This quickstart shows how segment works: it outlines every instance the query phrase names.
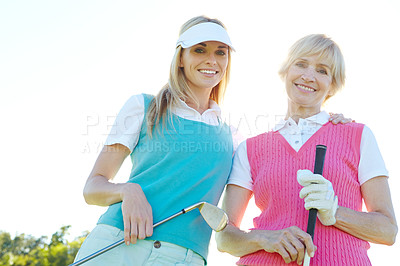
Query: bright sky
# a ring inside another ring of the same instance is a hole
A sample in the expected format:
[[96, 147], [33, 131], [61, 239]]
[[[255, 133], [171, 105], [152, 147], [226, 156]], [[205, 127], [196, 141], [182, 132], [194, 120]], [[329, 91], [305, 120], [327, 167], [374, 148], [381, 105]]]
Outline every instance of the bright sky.
[[[118, 1], [91, 0], [45, 1], [16, 1], [0, 1], [0, 102], [2, 151], [0, 155], [2, 182], [0, 186], [0, 229], [12, 233], [24, 233], [36, 236], [50, 235], [64, 225], [72, 225], [71, 237], [77, 236], [83, 231], [92, 229], [104, 208], [85, 205], [82, 195], [82, 188], [117, 113], [129, 96], [143, 92], [155, 94], [167, 81], [169, 68], [180, 26], [189, 18], [202, 14], [222, 20], [226, 25], [237, 52], [233, 56], [232, 76], [223, 110], [228, 120], [246, 136], [252, 136], [271, 128], [276, 120], [285, 114], [286, 102], [283, 85], [276, 72], [291, 44], [304, 35], [312, 33], [324, 33], [332, 37], [341, 47], [346, 60], [347, 82], [343, 92], [333, 98], [325, 108], [329, 111], [341, 113], [369, 126], [374, 132], [389, 171], [392, 196], [396, 212], [400, 217], [400, 175], [396, 150], [400, 150], [397, 121], [393, 120], [397, 110], [398, 73], [400, 38], [400, 4], [397, 0], [355, 1], [290, 0], [274, 1], [178, 1], [174, 0]], [[393, 247], [373, 245], [369, 253], [374, 265], [385, 265], [396, 260], [400, 245], [398, 241]], [[217, 253], [213, 238], [210, 249], [209, 265], [233, 265], [235, 259], [229, 255]], [[117, 177], [117, 181], [125, 181], [131, 167], [127, 160]], [[251, 217], [258, 212], [252, 206], [243, 224], [244, 230], [251, 227]]]

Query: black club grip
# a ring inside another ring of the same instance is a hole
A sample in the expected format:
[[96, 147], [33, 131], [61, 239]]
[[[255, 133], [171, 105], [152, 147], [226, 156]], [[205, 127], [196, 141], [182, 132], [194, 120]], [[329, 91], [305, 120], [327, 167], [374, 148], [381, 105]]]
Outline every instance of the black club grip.
[[[324, 145], [317, 145], [316, 148], [316, 152], [314, 168], [314, 174], [318, 174], [322, 175], [323, 171], [325, 156], [327, 147]], [[308, 222], [307, 229], [307, 233], [311, 235], [312, 239], [314, 237], [314, 233], [317, 215], [317, 209], [310, 209], [309, 212]]]

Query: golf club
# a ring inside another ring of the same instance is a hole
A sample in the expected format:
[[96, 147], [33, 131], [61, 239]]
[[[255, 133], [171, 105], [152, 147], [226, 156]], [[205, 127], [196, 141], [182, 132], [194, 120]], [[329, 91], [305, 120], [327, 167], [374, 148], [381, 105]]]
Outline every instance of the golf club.
[[[323, 171], [324, 163], [325, 156], [327, 147], [324, 145], [317, 145], [316, 148], [316, 152], [314, 168], [314, 174], [318, 174], [322, 175]], [[317, 217], [317, 214], [318, 210], [316, 209], [310, 209], [309, 212], [308, 222], [307, 229], [307, 233], [311, 235], [311, 236], [313, 240], [314, 235], [315, 225]], [[307, 252], [306, 251], [303, 266], [309, 266], [310, 262], [310, 258]]]
[[[213, 230], [217, 232], [223, 230], [226, 226], [228, 222], [228, 217], [225, 212], [221, 209], [213, 205], [206, 202], [200, 202], [198, 203], [183, 209], [182, 210], [155, 224], [153, 224], [153, 228], [178, 216], [182, 214], [186, 213], [195, 209], [198, 209], [203, 218], [211, 228]], [[80, 265], [108, 251], [124, 243], [124, 238], [118, 241], [95, 252], [76, 262], [69, 265], [69, 266], [73, 266]]]

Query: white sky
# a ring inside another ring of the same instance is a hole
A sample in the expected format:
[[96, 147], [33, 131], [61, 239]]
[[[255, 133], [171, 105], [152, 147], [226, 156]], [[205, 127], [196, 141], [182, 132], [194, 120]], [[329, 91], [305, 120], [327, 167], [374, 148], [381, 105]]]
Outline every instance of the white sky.
[[[369, 126], [374, 132], [390, 173], [392, 196], [398, 218], [400, 214], [400, 187], [398, 161], [399, 140], [396, 117], [398, 100], [395, 94], [400, 88], [397, 81], [400, 58], [398, 50], [400, 46], [400, 4], [397, 0], [357, 1], [286, 0], [278, 1], [177, 1], [173, 0], [119, 1], [94, 0], [90, 1], [19, 1], [0, 1], [0, 109], [2, 150], [0, 156], [2, 181], [0, 187], [0, 229], [14, 234], [51, 235], [63, 225], [72, 225], [71, 237], [77, 236], [83, 231], [92, 229], [104, 208], [85, 205], [82, 195], [82, 188], [117, 112], [130, 95], [145, 92], [154, 94], [167, 82], [169, 67], [180, 26], [189, 18], [202, 14], [222, 20], [226, 25], [237, 52], [233, 56], [232, 76], [223, 108], [226, 117], [246, 135], [251, 136], [271, 128], [276, 120], [286, 113], [286, 98], [277, 71], [290, 45], [299, 38], [309, 33], [324, 33], [330, 36], [341, 46], [347, 65], [347, 83], [343, 91], [328, 103], [326, 110], [341, 113]], [[400, 247], [399, 243], [391, 247], [373, 245], [369, 253], [374, 265], [385, 265], [397, 259], [395, 251]], [[212, 240], [209, 261], [210, 265], [233, 265], [235, 259], [229, 255], [218, 253]], [[130, 166], [128, 160], [117, 176], [117, 181], [126, 180]], [[251, 228], [251, 218], [246, 218], [242, 228]], [[251, 207], [249, 217], [258, 212]]]

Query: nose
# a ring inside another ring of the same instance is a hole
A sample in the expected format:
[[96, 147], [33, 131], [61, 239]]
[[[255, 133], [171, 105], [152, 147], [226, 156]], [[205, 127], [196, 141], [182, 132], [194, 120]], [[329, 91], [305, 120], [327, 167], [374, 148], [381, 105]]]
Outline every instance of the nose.
[[206, 63], [207, 63], [211, 65], [216, 65], [217, 61], [214, 53], [210, 53], [207, 58]]
[[301, 77], [304, 81], [310, 82], [314, 82], [315, 80], [315, 76], [314, 69], [310, 67], [306, 69], [305, 68], [304, 72]]

